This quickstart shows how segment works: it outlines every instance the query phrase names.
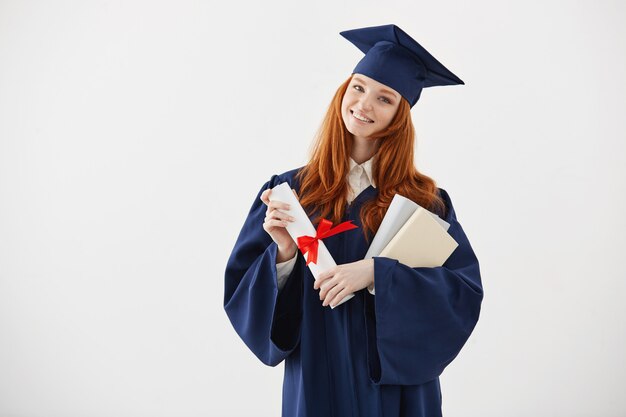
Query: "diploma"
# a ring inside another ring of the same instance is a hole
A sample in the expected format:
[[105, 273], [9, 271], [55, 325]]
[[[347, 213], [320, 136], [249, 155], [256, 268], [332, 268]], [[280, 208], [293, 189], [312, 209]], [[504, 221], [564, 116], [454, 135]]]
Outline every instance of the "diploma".
[[[280, 209], [279, 211], [287, 213], [296, 219], [292, 222], [287, 221], [286, 229], [289, 234], [297, 244], [298, 238], [307, 237], [315, 237], [317, 232], [305, 211], [298, 201], [291, 188], [286, 181], [272, 188], [269, 198], [270, 201], [280, 201], [291, 205], [289, 210]], [[336, 266], [335, 261], [321, 239], [317, 239], [317, 259], [313, 262], [309, 262], [312, 254], [311, 251], [307, 252], [306, 258], [308, 263], [308, 266], [315, 280], [317, 280], [320, 274]], [[349, 294], [336, 304], [334, 308], [348, 300], [354, 297], [354, 294]], [[320, 288], [325, 288], [327, 283]]]

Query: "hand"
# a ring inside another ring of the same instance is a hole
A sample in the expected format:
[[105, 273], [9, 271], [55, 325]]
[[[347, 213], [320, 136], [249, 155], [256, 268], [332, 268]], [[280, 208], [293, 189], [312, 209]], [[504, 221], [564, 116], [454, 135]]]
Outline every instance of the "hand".
[[339, 303], [346, 296], [366, 287], [374, 283], [374, 259], [372, 258], [350, 263], [339, 265], [321, 273], [315, 281], [314, 286], [314, 290], [323, 287], [320, 291], [320, 299], [324, 300], [322, 306], [330, 305], [333, 307]]
[[[288, 211], [290, 207], [288, 204], [277, 200], [271, 201], [268, 199], [272, 189], [267, 189], [261, 194], [260, 199], [268, 206], [263, 224], [263, 228], [271, 237], [273, 241], [277, 243], [279, 254], [279, 258], [283, 258], [282, 254], [291, 253], [291, 256], [284, 256], [286, 260], [292, 258], [297, 246], [285, 228], [289, 222], [296, 220], [284, 211]], [[297, 193], [292, 189], [297, 199]], [[281, 260], [277, 259], [278, 263]]]

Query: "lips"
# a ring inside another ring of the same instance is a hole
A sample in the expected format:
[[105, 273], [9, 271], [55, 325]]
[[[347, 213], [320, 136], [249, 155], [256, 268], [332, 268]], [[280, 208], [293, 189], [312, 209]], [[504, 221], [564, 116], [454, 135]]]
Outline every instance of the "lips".
[[[374, 121], [370, 119], [362, 113], [357, 111], [357, 112], [350, 110], [351, 113], [355, 119], [363, 123], [374, 123]], [[356, 116], [355, 113], [358, 114], [359, 117]]]

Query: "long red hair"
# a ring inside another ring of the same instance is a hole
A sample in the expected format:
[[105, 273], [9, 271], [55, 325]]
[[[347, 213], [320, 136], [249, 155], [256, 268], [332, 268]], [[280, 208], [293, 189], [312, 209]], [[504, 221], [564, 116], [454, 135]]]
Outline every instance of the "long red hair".
[[[372, 169], [372, 174], [378, 193], [378, 197], [363, 204], [359, 214], [366, 241], [369, 241], [368, 232], [376, 233], [393, 197], [397, 193], [440, 215], [445, 218], [445, 204], [438, 194], [436, 183], [433, 179], [419, 172], [414, 165], [414, 153], [415, 131], [412, 123], [409, 102], [402, 98], [398, 109], [389, 126], [370, 138], [380, 139]], [[352, 78], [352, 74], [337, 90], [329, 106], [311, 149], [310, 161], [296, 174], [300, 184], [300, 203], [309, 215], [317, 213], [313, 223], [317, 224], [321, 218], [329, 219], [335, 224], [341, 222], [347, 204], [349, 161], [353, 140], [351, 133], [346, 128], [341, 115], [341, 102]]]

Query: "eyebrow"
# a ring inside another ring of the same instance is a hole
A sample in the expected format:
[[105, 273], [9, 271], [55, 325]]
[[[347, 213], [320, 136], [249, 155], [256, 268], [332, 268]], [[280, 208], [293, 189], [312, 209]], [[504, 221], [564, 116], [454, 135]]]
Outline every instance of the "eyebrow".
[[[396, 94], [393, 92], [387, 89], [381, 89], [380, 91], [391, 95], [395, 98], [396, 98]], [[360, 82], [364, 84], [367, 84], [367, 82], [361, 78], [355, 76], [353, 79]]]

